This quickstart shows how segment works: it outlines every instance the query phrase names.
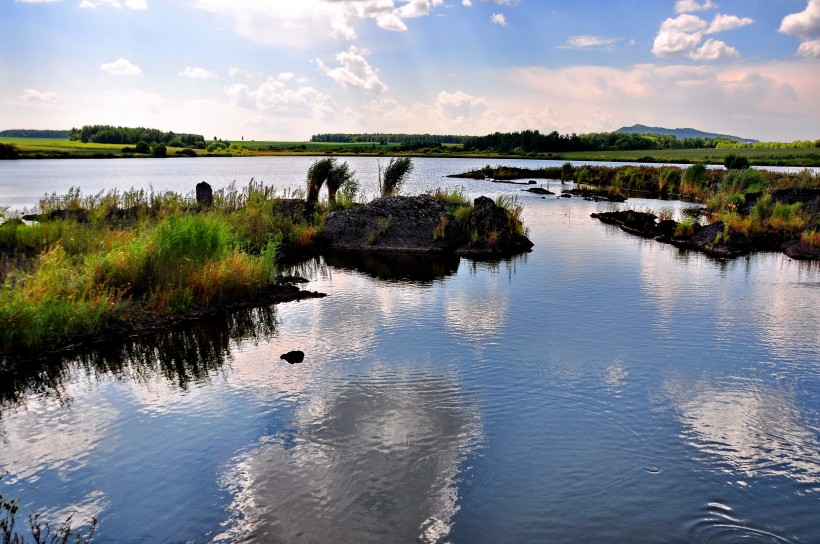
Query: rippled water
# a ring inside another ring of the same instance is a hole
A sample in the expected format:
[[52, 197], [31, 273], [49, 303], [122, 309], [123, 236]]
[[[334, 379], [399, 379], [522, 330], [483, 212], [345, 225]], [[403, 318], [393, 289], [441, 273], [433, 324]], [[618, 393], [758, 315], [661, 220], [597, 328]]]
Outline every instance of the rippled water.
[[[819, 542], [820, 533], [820, 267], [765, 253], [725, 263], [637, 237], [588, 218], [608, 205], [520, 194], [535, 251], [507, 262], [487, 263], [454, 259], [409, 262], [377, 255], [365, 259], [331, 258], [308, 262], [297, 270], [329, 297], [248, 311], [90, 351], [0, 384], [0, 492], [22, 499], [23, 512], [40, 512], [52, 520], [100, 518], [97, 542]], [[455, 183], [440, 176], [464, 165], [419, 161], [429, 187]], [[469, 181], [471, 194], [513, 192], [517, 187]], [[288, 365], [278, 355], [296, 348], [306, 352], [303, 364]], [[685, 205], [637, 200], [628, 204], [645, 209]]]

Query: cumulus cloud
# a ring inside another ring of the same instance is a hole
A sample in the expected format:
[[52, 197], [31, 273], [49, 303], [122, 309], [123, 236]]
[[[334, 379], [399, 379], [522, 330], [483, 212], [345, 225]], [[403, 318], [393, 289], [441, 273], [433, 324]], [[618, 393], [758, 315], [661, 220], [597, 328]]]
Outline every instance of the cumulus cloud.
[[471, 118], [474, 114], [483, 112], [489, 106], [484, 98], [475, 97], [460, 90], [451, 93], [443, 91], [438, 94], [436, 102], [436, 106], [439, 112], [445, 117], [451, 120], [458, 122]]
[[801, 12], [790, 14], [784, 17], [779, 30], [781, 33], [800, 36], [807, 39], [820, 37], [820, 0], [809, 0], [806, 9]]
[[355, 20], [373, 20], [381, 29], [399, 32], [408, 31], [407, 19], [429, 16], [432, 10], [445, 4], [444, 0], [300, 0], [296, 2], [271, 2], [267, 0], [195, 0], [194, 7], [222, 16], [231, 22], [235, 32], [254, 41], [271, 45], [306, 48], [329, 38], [355, 40], [358, 36], [354, 26]]
[[352, 45], [348, 50], [338, 53], [335, 57], [339, 64], [336, 68], [331, 68], [318, 58], [315, 62], [320, 71], [344, 87], [358, 89], [370, 92], [378, 92], [387, 90], [388, 86], [379, 79], [378, 72], [367, 61], [365, 57], [369, 52]]
[[503, 27], [507, 27], [507, 22], [505, 17], [504, 14], [499, 13], [495, 13], [491, 15], [491, 20], [493, 23]]
[[87, 9], [94, 9], [103, 6], [108, 6], [116, 8], [124, 8], [135, 10], [148, 10], [148, 4], [146, 0], [126, 0], [122, 1], [118, 0], [82, 0], [79, 5], [80, 8]]
[[50, 91], [41, 91], [34, 89], [29, 88], [24, 90], [23, 94], [21, 95], [21, 99], [25, 101], [38, 102], [52, 102], [57, 100], [58, 96], [56, 92]]
[[718, 5], [710, 0], [706, 0], [702, 3], [695, 0], [679, 0], [676, 2], [675, 9], [676, 13], [688, 13], [696, 11], [710, 10], [718, 7]]
[[740, 57], [739, 51], [722, 41], [709, 38], [699, 49], [689, 54], [689, 58], [696, 60], [718, 60], [736, 58]]
[[569, 38], [566, 43], [558, 48], [579, 49], [606, 48], [611, 47], [624, 40], [618, 37], [614, 38], [608, 38], [590, 35], [577, 35]]
[[115, 75], [137, 75], [142, 73], [142, 69], [135, 65], [125, 58], [120, 58], [115, 61], [110, 63], [104, 63], [100, 65], [100, 70]]
[[705, 32], [705, 34], [711, 34], [731, 30], [752, 24], [755, 22], [753, 19], [746, 17], [741, 18], [733, 15], [726, 15], [718, 13], [713, 20]]
[[335, 113], [330, 97], [309, 86], [303, 86], [293, 87], [278, 79], [271, 76], [257, 88], [252, 90], [246, 84], [233, 84], [224, 90], [233, 104], [241, 108], [254, 109], [283, 116], [296, 117], [307, 117], [315, 119], [327, 118]]
[[803, 40], [798, 49], [797, 54], [802, 57], [809, 58], [816, 58], [820, 57], [818, 53], [820, 33], [820, 0], [809, 0], [806, 9], [801, 12], [790, 14], [783, 18], [779, 31], [785, 34], [800, 36]]
[[218, 77], [216, 73], [201, 67], [193, 67], [187, 66], [184, 70], [179, 73], [180, 76], [189, 78], [200, 79], [213, 79]]
[[798, 49], [797, 54], [802, 57], [807, 58], [820, 58], [820, 39], [815, 39], [813, 40], [808, 40], [803, 42]]
[[675, 57], [693, 51], [702, 39], [702, 31], [708, 27], [707, 23], [699, 17], [687, 14], [682, 14], [675, 18], [668, 18], [662, 24], [654, 41], [652, 50], [654, 55], [660, 57]]
[[472, 1], [470, 0], [462, 0], [462, 5], [466, 7], [472, 7]]
[[[735, 29], [755, 23], [752, 18], [717, 13], [710, 24], [700, 17], [687, 13], [682, 13], [676, 17], [667, 19], [662, 23], [654, 41], [652, 51], [655, 56], [664, 58], [677, 57], [687, 55], [694, 60], [715, 60], [740, 57], [739, 51], [720, 40], [709, 39], [701, 45], [704, 36]], [[686, 10], [690, 10], [696, 5], [703, 9], [708, 9], [717, 6], [708, 2], [709, 6], [695, 2], [691, 2], [681, 6]], [[677, 8], [681, 8], [679, 1]]]
[[253, 75], [249, 72], [245, 70], [238, 67], [231, 67], [228, 72], [230, 78], [240, 80], [249, 80], [253, 78]]

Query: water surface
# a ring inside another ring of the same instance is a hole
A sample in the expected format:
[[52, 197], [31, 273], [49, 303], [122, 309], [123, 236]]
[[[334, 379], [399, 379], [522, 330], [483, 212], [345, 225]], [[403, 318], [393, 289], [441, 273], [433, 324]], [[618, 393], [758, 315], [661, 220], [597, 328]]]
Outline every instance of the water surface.
[[[75, 519], [100, 518], [97, 542], [732, 542], [819, 542], [820, 526], [820, 267], [775, 254], [758, 254], [726, 263], [630, 235], [588, 217], [611, 205], [518, 193], [516, 187], [480, 181], [465, 186], [471, 195], [516, 191], [535, 247], [532, 253], [496, 263], [435, 258], [411, 264], [382, 257], [317, 259], [296, 269], [329, 297], [243, 312], [78, 354], [0, 386], [0, 488], [4, 496], [21, 497], [24, 512], [39, 512], [56, 521], [76, 511]], [[419, 161], [412, 187], [466, 184], [442, 177], [468, 165]], [[288, 365], [278, 355], [296, 348], [306, 352], [303, 364]], [[257, 178], [286, 179], [271, 158]], [[628, 204], [644, 209], [686, 205], [637, 200]]]

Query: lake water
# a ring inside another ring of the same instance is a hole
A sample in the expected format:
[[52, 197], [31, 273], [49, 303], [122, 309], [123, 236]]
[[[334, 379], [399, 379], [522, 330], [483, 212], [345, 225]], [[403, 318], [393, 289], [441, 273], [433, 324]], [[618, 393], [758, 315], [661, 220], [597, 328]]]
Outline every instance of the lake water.
[[[517, 186], [443, 178], [495, 160], [419, 159], [406, 192], [461, 185], [472, 196], [518, 193], [534, 252], [495, 264], [459, 259], [406, 261], [393, 257], [315, 259], [294, 271], [312, 279], [308, 287], [328, 297], [248, 311], [96, 349], [0, 389], [0, 493], [20, 498], [24, 514], [39, 512], [50, 520], [99, 518], [96, 542], [820, 542], [820, 266], [765, 252], [726, 263], [629, 235], [588, 217], [612, 205], [520, 193]], [[45, 192], [79, 186], [88, 192], [137, 186], [188, 191], [202, 179], [217, 187], [255, 177], [283, 188], [300, 187], [312, 158], [108, 161], [22, 161], [0, 164], [0, 202], [28, 206]], [[375, 159], [348, 159], [370, 194], [375, 192]], [[628, 206], [646, 209], [687, 206], [680, 203], [630, 199]], [[290, 366], [278, 357], [293, 348], [306, 351], [304, 363]]]

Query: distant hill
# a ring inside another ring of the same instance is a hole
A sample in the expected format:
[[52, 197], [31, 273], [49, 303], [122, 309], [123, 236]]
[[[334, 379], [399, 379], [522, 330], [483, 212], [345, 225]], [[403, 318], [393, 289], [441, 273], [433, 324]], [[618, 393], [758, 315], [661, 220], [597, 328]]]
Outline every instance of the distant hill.
[[6, 130], [0, 131], [0, 137], [31, 138], [63, 138], [68, 139], [69, 135], [69, 130], [50, 130], [28, 129], [12, 129], [10, 130]]
[[643, 125], [637, 124], [630, 127], [622, 127], [615, 132], [642, 134], [650, 134], [673, 135], [679, 140], [687, 138], [700, 138], [709, 139], [718, 138], [727, 139], [742, 143], [755, 143], [756, 140], [739, 137], [725, 134], [709, 133], [690, 128], [682, 128], [670, 129], [659, 127], [650, 127]]

